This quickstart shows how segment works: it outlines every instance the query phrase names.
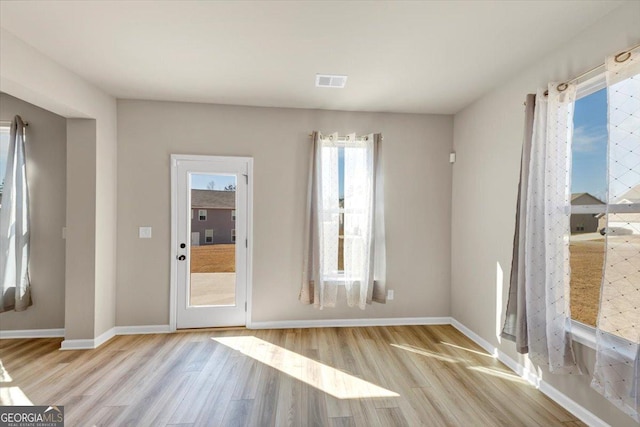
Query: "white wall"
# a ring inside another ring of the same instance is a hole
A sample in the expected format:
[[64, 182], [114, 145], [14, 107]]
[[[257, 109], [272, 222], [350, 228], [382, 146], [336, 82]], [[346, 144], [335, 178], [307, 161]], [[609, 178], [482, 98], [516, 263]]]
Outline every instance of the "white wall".
[[[516, 360], [524, 362], [515, 351], [513, 343], [497, 339], [497, 331], [501, 325], [507, 299], [524, 117], [523, 103], [527, 93], [535, 93], [536, 88], [546, 86], [547, 82], [565, 80], [603, 62], [606, 56], [640, 42], [640, 2], [628, 2], [543, 59], [532, 64], [511, 80], [506, 82], [456, 115], [454, 125], [454, 145], [458, 160], [453, 169], [452, 224], [452, 279], [451, 296], [453, 317]], [[637, 425], [589, 387], [589, 374], [582, 377], [555, 376], [544, 374], [542, 378], [613, 426]], [[594, 362], [594, 351], [576, 344], [578, 354], [582, 364], [590, 373]]]
[[[254, 185], [253, 321], [265, 321], [383, 317], [449, 316], [451, 164], [447, 163], [452, 141], [452, 116], [384, 114], [293, 109], [238, 107], [203, 104], [118, 100], [118, 264], [117, 325], [169, 324], [170, 153], [250, 156], [254, 158]], [[310, 144], [309, 134], [312, 130], [365, 133], [381, 131], [384, 135], [384, 161], [388, 258], [388, 288], [395, 290], [395, 299], [385, 305], [373, 304], [363, 311], [342, 305], [334, 309], [318, 310], [297, 301], [302, 271], [303, 230]], [[138, 226], [153, 226], [153, 239], [138, 239]]]
[[31, 292], [34, 304], [23, 312], [8, 311], [0, 314], [0, 329], [5, 330], [64, 328], [65, 268], [65, 242], [62, 237], [62, 229], [65, 225], [66, 211], [66, 119], [62, 117], [6, 94], [0, 92], [0, 121], [11, 121], [15, 115], [19, 115], [29, 122], [26, 132], [26, 142], [25, 146], [31, 208], [30, 275], [32, 286]]
[[[66, 278], [67, 283], [76, 282], [72, 286], [91, 287], [94, 300], [89, 304], [94, 306], [87, 315], [86, 323], [81, 321], [65, 322], [66, 338], [76, 339], [92, 338], [113, 327], [115, 323], [115, 265], [116, 207], [116, 152], [117, 148], [116, 105], [115, 99], [89, 84], [81, 78], [53, 61], [5, 30], [0, 28], [0, 90], [11, 95], [65, 117], [96, 119], [95, 137], [91, 140], [95, 147], [95, 155], [90, 159], [71, 155], [67, 161], [67, 167], [76, 170], [84, 170], [91, 175], [87, 178], [95, 181], [95, 191], [92, 197], [95, 204], [94, 228], [95, 242], [81, 238], [82, 233], [73, 233], [77, 223], [69, 222], [67, 227], [71, 237], [66, 240], [66, 245], [91, 254], [95, 262], [86, 266], [89, 270]], [[83, 205], [85, 194], [67, 190], [67, 206]], [[79, 305], [85, 303], [81, 299], [73, 302]], [[89, 332], [86, 324], [94, 324]], [[66, 295], [68, 304], [73, 295]], [[67, 264], [75, 262], [67, 258]], [[74, 272], [79, 266], [71, 266]], [[84, 278], [88, 276], [92, 278], [87, 282]], [[90, 162], [83, 165], [75, 162]]]

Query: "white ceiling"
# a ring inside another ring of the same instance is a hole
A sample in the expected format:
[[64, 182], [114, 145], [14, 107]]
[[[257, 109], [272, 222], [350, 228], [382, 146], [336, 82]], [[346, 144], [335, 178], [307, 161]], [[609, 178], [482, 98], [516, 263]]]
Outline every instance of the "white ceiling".
[[[338, 1], [296, 2], [128, 1], [1, 1], [0, 6], [0, 23], [3, 28], [117, 98], [185, 101], [243, 105], [371, 111], [454, 114], [493, 87], [549, 52], [621, 4], [617, 1], [478, 1], [370, 2]], [[315, 73], [348, 74], [347, 86], [344, 90], [315, 88]]]

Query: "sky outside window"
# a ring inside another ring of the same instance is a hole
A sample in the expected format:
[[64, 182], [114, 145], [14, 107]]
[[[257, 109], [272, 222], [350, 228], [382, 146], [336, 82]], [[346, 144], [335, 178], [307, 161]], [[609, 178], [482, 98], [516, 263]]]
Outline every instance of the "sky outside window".
[[606, 88], [575, 101], [574, 126], [572, 146], [572, 161], [571, 192], [575, 194], [586, 192], [603, 201], [606, 199], [607, 177], [607, 99]]

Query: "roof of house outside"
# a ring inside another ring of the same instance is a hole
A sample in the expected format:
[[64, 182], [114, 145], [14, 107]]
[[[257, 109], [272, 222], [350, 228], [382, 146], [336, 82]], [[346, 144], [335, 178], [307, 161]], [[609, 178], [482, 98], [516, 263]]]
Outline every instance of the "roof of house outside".
[[206, 208], [229, 209], [236, 209], [236, 204], [235, 197], [236, 191], [201, 190], [191, 189], [191, 208]]
[[624, 203], [640, 203], [640, 184], [637, 185], [633, 187], [619, 198], [621, 200], [617, 203], [623, 202]]
[[[571, 204], [587, 205], [600, 204], [605, 204], [604, 202], [589, 193], [584, 192], [582, 193], [573, 193], [571, 196]], [[581, 199], [580, 203], [576, 203], [577, 199]]]

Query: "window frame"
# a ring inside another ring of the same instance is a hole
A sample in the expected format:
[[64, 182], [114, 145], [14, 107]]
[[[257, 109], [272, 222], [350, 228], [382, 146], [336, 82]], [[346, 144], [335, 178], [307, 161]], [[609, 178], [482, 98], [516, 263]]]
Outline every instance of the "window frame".
[[[206, 209], [198, 209], [198, 220], [201, 221], [207, 221], [208, 217], [208, 210]], [[204, 215], [202, 215], [202, 212], [204, 212]], [[204, 216], [204, 220], [203, 218]]]
[[232, 221], [236, 222], [236, 211], [235, 209], [231, 211], [231, 217]]
[[232, 242], [236, 243], [236, 229], [234, 228], [235, 229], [231, 229], [230, 234], [231, 234], [231, 238]]
[[[640, 203], [620, 204], [610, 204], [607, 199], [603, 205], [570, 205], [570, 215], [579, 214], [634, 213], [640, 211]], [[572, 340], [590, 348], [596, 350], [596, 328], [578, 321], [570, 318]], [[606, 77], [603, 70], [599, 68], [599, 72], [592, 77], [582, 82], [577, 85], [575, 102], [598, 91], [606, 88]], [[614, 338], [619, 339], [621, 343], [626, 341], [624, 338], [611, 334]], [[620, 350], [628, 346], [620, 345]], [[607, 142], [607, 153], [608, 151], [608, 140]], [[597, 316], [599, 315], [599, 308]]]
[[[213, 240], [215, 233], [214, 229], [205, 229], [205, 242], [203, 243], [213, 243]], [[207, 235], [210, 234], [210, 236]], [[209, 239], [211, 240], [208, 240]]]

